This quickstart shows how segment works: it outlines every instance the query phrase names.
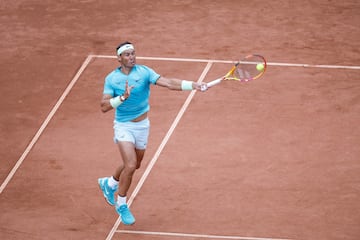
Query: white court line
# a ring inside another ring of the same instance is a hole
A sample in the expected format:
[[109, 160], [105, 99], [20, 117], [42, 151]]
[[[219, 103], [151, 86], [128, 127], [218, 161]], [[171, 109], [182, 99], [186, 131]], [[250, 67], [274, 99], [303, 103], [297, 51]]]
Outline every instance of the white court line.
[[180, 233], [166, 232], [160, 232], [140, 231], [122, 230], [118, 230], [117, 233], [127, 234], [140, 235], [146, 235], [161, 236], [165, 236], [189, 238], [193, 238], [214, 239], [221, 239], [242, 240], [291, 240], [289, 239], [270, 238], [252, 237], [230, 236], [218, 235], [197, 234]]
[[[162, 141], [159, 147], [151, 160], [133, 192], [128, 201], [128, 205], [130, 206], [136, 196], [143, 185], [150, 172], [157, 161], [163, 149], [167, 143], [172, 134], [189, 105], [192, 99], [195, 94], [196, 90], [194, 90], [190, 92], [190, 93], [182, 107], [176, 117], [166, 135]], [[107, 236], [106, 240], [111, 240], [121, 222], [120, 216]], [[201, 83], [210, 69], [212, 65], [213, 64], [209, 62], [204, 69], [201, 75], [198, 80], [198, 83]]]
[[[271, 66], [292, 67], [314, 68], [318, 68], [339, 69], [345, 69], [356, 70], [360, 70], [360, 66], [356, 66], [336, 65], [314, 64], [290, 63], [268, 62], [267, 61], [267, 65]], [[200, 59], [178, 58], [155, 57], [136, 57], [139, 59], [147, 60], [168, 61], [172, 61], [193, 62], [201, 62], [206, 63], [210, 62], [215, 63], [235, 63], [235, 61], [221, 60]], [[104, 55], [94, 55], [95, 57], [100, 58], [117, 58], [116, 56]]]
[[50, 112], [33, 138], [26, 148], [25, 150], [12, 169], [0, 187], [0, 194], [1, 194], [16, 172], [33, 147], [36, 143], [43, 132], [54, 115], [58, 109], [77, 81], [82, 73], [88, 65], [92, 59], [94, 55], [89, 55], [85, 60], [82, 65], [61, 96], [53, 108]]

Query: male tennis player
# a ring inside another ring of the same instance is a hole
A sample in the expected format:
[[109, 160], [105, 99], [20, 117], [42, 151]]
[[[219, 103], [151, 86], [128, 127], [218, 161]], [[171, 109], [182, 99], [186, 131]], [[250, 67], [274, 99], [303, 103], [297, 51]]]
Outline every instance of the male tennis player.
[[[119, 165], [112, 176], [98, 179], [98, 183], [106, 200], [110, 205], [114, 205], [117, 213], [121, 216], [122, 222], [127, 225], [135, 224], [135, 219], [127, 206], [127, 195], [135, 170], [139, 168], [144, 155], [147, 144], [149, 132], [149, 121], [148, 116], [149, 106], [150, 84], [167, 88], [171, 90], [203, 90], [207, 88], [205, 83], [199, 84], [195, 82], [171, 78], [166, 78], [161, 76], [152, 69], [146, 66], [136, 64], [136, 57], [134, 45], [129, 42], [125, 42], [116, 47], [116, 52], [120, 66], [106, 76], [104, 85], [103, 96], [101, 102], [101, 110], [105, 113], [115, 108], [114, 133], [114, 141], [117, 145], [121, 156], [121, 160]], [[118, 191], [118, 196], [116, 202], [114, 196], [116, 191]]]

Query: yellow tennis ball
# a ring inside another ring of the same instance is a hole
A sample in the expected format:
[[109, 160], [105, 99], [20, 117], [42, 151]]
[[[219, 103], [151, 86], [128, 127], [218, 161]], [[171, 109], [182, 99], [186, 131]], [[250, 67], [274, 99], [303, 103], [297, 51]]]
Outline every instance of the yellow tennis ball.
[[260, 64], [260, 63], [256, 65], [256, 69], [259, 71], [262, 71], [264, 68], [264, 64]]

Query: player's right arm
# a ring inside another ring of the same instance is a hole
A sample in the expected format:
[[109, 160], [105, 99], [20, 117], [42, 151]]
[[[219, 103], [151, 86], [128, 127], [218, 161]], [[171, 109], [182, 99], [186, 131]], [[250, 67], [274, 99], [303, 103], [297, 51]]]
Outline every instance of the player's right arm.
[[101, 102], [101, 109], [103, 113], [107, 112], [112, 109], [116, 108], [119, 106], [129, 97], [134, 86], [130, 86], [128, 85], [128, 81], [126, 81], [125, 86], [125, 92], [120, 96], [113, 97], [111, 94], [105, 94], [104, 92]]
[[113, 108], [110, 103], [110, 99], [114, 96], [107, 94], [103, 94], [103, 96], [101, 100], [100, 107], [101, 105], [101, 111], [105, 113], [106, 112], [107, 112], [112, 109], [113, 109]]

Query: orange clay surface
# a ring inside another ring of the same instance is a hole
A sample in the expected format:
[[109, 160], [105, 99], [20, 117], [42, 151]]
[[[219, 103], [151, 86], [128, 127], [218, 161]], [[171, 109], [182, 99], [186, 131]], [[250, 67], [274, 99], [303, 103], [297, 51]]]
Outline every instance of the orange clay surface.
[[[70, 1], [15, 1], [0, 2], [1, 95], [0, 136], [0, 182], [3, 188], [0, 194], [0, 239], [20, 240], [25, 239], [97, 239], [156, 240], [174, 239], [187, 240], [218, 239], [222, 236], [231, 236], [235, 239], [270, 238], [309, 240], [360, 240], [360, 147], [360, 92], [359, 69], [339, 68], [312, 68], [278, 65], [273, 63], [324, 64], [338, 66], [360, 66], [360, 1], [289, 1], [181, 0], [126, 1], [120, 0], [96, 1], [92, 0]], [[270, 64], [263, 78], [247, 83], [225, 82], [204, 93], [176, 92], [153, 86], [151, 96], [151, 133], [148, 147], [142, 167], [136, 172], [130, 192], [134, 197], [131, 207], [137, 221], [134, 226], [114, 225], [118, 217], [113, 208], [106, 204], [97, 186], [97, 178], [111, 175], [121, 156], [112, 141], [113, 113], [102, 114], [99, 106], [105, 76], [118, 65], [114, 57], [116, 45], [127, 40], [134, 42], [138, 57], [182, 58], [188, 61], [138, 59], [138, 63], [150, 66], [163, 76], [198, 81], [210, 81], [226, 73], [232, 64], [215, 62], [197, 62], [193, 59], [232, 61], [250, 53], [264, 54]], [[77, 80], [64, 100], [60, 98], [73, 78]], [[134, 191], [145, 173], [147, 177], [135, 195]], [[157, 160], [150, 172], [146, 171], [152, 159]], [[181, 109], [185, 112], [175, 125], [175, 119]], [[159, 155], [155, 155], [162, 142], [166, 143]], [[172, 125], [173, 130], [167, 141], [163, 142]], [[182, 107], [189, 96], [190, 101], [186, 109]], [[42, 133], [31, 143], [40, 129]], [[60, 106], [53, 110], [59, 99]], [[54, 115], [44, 124], [49, 115]]]

